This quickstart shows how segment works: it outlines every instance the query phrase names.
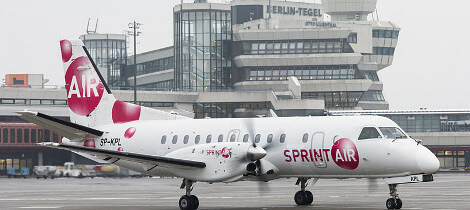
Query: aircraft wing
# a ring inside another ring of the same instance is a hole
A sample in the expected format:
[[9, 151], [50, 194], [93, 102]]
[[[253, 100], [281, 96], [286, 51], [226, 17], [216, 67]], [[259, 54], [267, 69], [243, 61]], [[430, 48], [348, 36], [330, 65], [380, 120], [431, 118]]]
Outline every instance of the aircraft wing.
[[206, 164], [203, 162], [181, 159], [173, 158], [158, 156], [149, 155], [119, 151], [113, 151], [109, 150], [78, 146], [61, 144], [55, 143], [42, 143], [41, 145], [50, 147], [55, 148], [68, 150], [78, 152], [97, 155], [105, 157], [104, 160], [108, 161], [111, 160], [115, 160], [114, 162], [120, 160], [124, 160], [136, 162], [150, 165], [154, 166], [150, 168], [157, 166], [170, 167], [178, 167], [201, 168], [205, 168]]
[[87, 138], [94, 138], [102, 136], [104, 132], [99, 130], [77, 124], [70, 122], [64, 121], [60, 119], [52, 117], [48, 115], [37, 112], [25, 111], [20, 111], [15, 113], [20, 114], [20, 117], [28, 121], [36, 124], [44, 128], [54, 131], [54, 132], [71, 140], [72, 141], [81, 141]]

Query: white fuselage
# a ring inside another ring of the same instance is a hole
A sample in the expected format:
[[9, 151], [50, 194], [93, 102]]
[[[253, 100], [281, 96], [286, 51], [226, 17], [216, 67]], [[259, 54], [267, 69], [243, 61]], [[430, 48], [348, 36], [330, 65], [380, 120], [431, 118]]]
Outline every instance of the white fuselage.
[[[103, 136], [94, 140], [96, 148], [158, 156], [166, 156], [186, 159], [190, 158], [222, 164], [225, 159], [216, 145], [222, 145], [231, 149], [232, 142], [250, 144], [254, 142], [258, 146], [265, 148], [267, 155], [261, 159], [263, 166], [264, 173], [270, 170], [275, 173], [266, 174], [266, 179], [272, 179], [284, 177], [315, 177], [338, 178], [371, 178], [388, 177], [432, 173], [436, 166], [436, 160], [421, 160], [435, 157], [429, 150], [411, 138], [395, 139], [380, 138], [357, 140], [363, 127], [398, 127], [394, 122], [386, 118], [371, 116], [328, 116], [324, 117], [257, 118], [247, 119], [198, 119], [176, 120], [140, 121], [104, 126], [97, 128], [106, 132]], [[175, 172], [175, 169], [159, 166], [154, 166], [116, 159], [108, 161], [132, 170], [157, 176], [184, 176], [185, 172]], [[184, 177], [199, 181], [238, 181], [248, 177], [240, 176], [211, 179], [212, 173], [201, 173], [198, 177]], [[200, 149], [200, 156], [184, 156], [192, 151], [185, 148], [193, 148]], [[135, 128], [131, 137], [125, 132], [130, 128]], [[221, 166], [213, 171], [216, 175], [218, 170], [226, 170]], [[259, 143], [255, 136], [260, 134]], [[209, 143], [207, 139], [209, 135], [211, 139]]]

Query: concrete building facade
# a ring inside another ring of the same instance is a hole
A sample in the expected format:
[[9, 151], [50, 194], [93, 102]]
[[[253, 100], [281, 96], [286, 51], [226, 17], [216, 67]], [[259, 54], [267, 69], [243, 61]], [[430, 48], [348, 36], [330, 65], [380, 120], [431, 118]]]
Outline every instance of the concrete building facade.
[[[362, 1], [346, 7], [342, 1], [326, 1], [322, 4], [263, 0], [234, 0], [228, 4], [206, 3], [189, 3], [179, 4], [174, 7], [174, 38], [173, 56], [164, 57], [161, 51], [170, 51], [170, 47], [137, 55], [139, 66], [153, 57], [153, 61], [163, 59], [174, 60], [173, 70], [162, 72], [157, 70], [139, 75], [137, 85], [142, 88], [155, 88], [155, 90], [174, 90], [180, 92], [233, 92], [225, 94], [236, 96], [234, 92], [259, 91], [272, 92], [278, 98], [285, 100], [299, 100], [306, 99], [323, 101], [323, 107], [312, 107], [312, 109], [341, 110], [379, 110], [388, 109], [388, 103], [382, 93], [383, 85], [376, 73], [392, 64], [400, 28], [388, 21], [370, 21], [365, 17], [375, 10], [376, 1]], [[287, 80], [293, 75], [300, 81], [300, 93], [296, 95], [289, 87]], [[198, 107], [212, 107], [208, 110], [223, 110], [227, 102], [214, 100], [215, 104], [194, 106], [193, 112]], [[231, 114], [206, 115], [204, 110], [202, 116], [225, 117]], [[133, 84], [133, 77], [128, 77], [129, 84]], [[333, 21], [325, 19], [328, 13]], [[243, 99], [238, 99], [238, 103], [244, 103]], [[214, 93], [213, 97], [218, 98], [218, 93]], [[299, 113], [292, 111], [291, 116]], [[172, 80], [170, 77], [172, 71], [174, 75]], [[300, 111], [304, 113], [312, 113], [308, 111]]]

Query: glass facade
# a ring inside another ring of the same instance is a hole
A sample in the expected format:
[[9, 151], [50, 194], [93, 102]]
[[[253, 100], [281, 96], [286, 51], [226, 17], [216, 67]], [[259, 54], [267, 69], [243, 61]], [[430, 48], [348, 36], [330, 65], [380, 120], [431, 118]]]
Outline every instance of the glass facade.
[[248, 73], [247, 80], [254, 81], [287, 80], [291, 76], [295, 76], [301, 80], [336, 80], [355, 79], [359, 79], [363, 78], [362, 74], [358, 71], [356, 65], [347, 65], [341, 66], [335, 65], [333, 66], [293, 66], [273, 67], [269, 67], [247, 68]]
[[237, 109], [242, 109], [247, 110], [244, 112], [252, 112], [256, 110], [261, 110], [265, 111], [272, 108], [270, 102], [255, 102], [251, 103], [200, 103], [193, 105], [193, 109], [196, 119], [207, 118], [207, 117], [214, 118], [223, 118], [244, 117], [248, 116], [236, 116], [234, 112]]
[[[109, 38], [101, 39], [87, 39], [87, 34], [81, 37], [91, 56], [102, 73], [102, 75], [107, 77], [107, 83], [110, 88], [114, 88], [126, 86], [127, 77], [125, 75], [121, 75], [121, 72], [125, 66], [127, 57], [126, 46], [126, 39], [107, 39]], [[104, 75], [103, 72], [107, 72]]]
[[363, 94], [363, 92], [302, 92], [301, 94], [301, 98], [304, 99], [323, 99], [325, 103], [325, 108], [343, 107], [347, 107], [351, 108], [356, 106], [359, 101], [359, 100]]
[[433, 151], [433, 152], [439, 160], [441, 169], [458, 168], [464, 168], [468, 170], [470, 170], [470, 151], [458, 150], [456, 151], [443, 150], [439, 151]]
[[407, 132], [470, 132], [470, 114], [412, 114], [406, 115], [383, 115], [394, 121], [402, 128]]
[[266, 54], [314, 54], [337, 53], [352, 53], [354, 52], [349, 44], [345, 39], [325, 39], [323, 40], [293, 40], [257, 41], [245, 42], [237, 44], [237, 50], [239, 54], [247, 55]]
[[369, 79], [373, 81], [380, 81], [378, 76], [377, 71], [361, 71], [363, 72], [366, 79]]
[[373, 47], [373, 51], [372, 54], [375, 55], [389, 55], [393, 56], [395, 51], [395, 48], [393, 47]]
[[67, 100], [49, 99], [4, 99], [0, 98], [0, 104], [19, 104], [38, 105], [67, 105], [68, 103], [68, 101]]
[[357, 43], [357, 33], [352, 33], [348, 36], [347, 41], [350, 43]]
[[399, 31], [397, 30], [390, 30], [374, 29], [372, 32], [373, 39], [374, 38], [389, 38], [398, 39], [399, 33]]
[[175, 68], [174, 67], [174, 57], [173, 56], [154, 60], [137, 64], [137, 75], [147, 74], [150, 73], [167, 70]]
[[381, 90], [370, 90], [366, 92], [362, 95], [361, 101], [385, 101], [385, 99]]
[[138, 87], [139, 90], [159, 90], [163, 91], [172, 90], [174, 87], [174, 80], [165, 80], [167, 81], [163, 81], [152, 83], [147, 84], [139, 86]]
[[231, 64], [231, 41], [232, 37], [231, 20], [231, 14], [230, 10], [225, 11], [219, 10], [208, 9], [206, 10], [181, 10], [174, 13], [174, 30], [175, 64], [175, 88], [179, 90], [192, 91], [209, 91], [229, 88]]

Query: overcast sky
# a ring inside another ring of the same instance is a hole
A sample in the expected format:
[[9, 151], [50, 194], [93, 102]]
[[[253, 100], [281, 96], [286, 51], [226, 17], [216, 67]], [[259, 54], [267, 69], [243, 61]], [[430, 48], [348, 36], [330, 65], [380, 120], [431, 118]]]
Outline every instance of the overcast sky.
[[[401, 31], [393, 65], [379, 72], [379, 76], [384, 84], [384, 94], [392, 109], [416, 109], [423, 107], [430, 109], [470, 109], [470, 103], [470, 55], [469, 26], [470, 14], [469, 10], [470, 2], [465, 0], [378, 0], [377, 8], [380, 20], [392, 21], [401, 27]], [[63, 85], [64, 80], [59, 44], [60, 39], [76, 39], [85, 32], [88, 18], [99, 19], [97, 33], [121, 33], [127, 29], [127, 24], [135, 20], [144, 24], [141, 28], [143, 35], [139, 38], [138, 53], [173, 45], [172, 20], [172, 9], [180, 0], [154, 1], [132, 0], [115, 0], [111, 1], [85, 0], [76, 1], [64, 0], [0, 0], [0, 7], [0, 78], [4, 79], [4, 74], [26, 73], [45, 74], [45, 78], [50, 80], [49, 85]]]

